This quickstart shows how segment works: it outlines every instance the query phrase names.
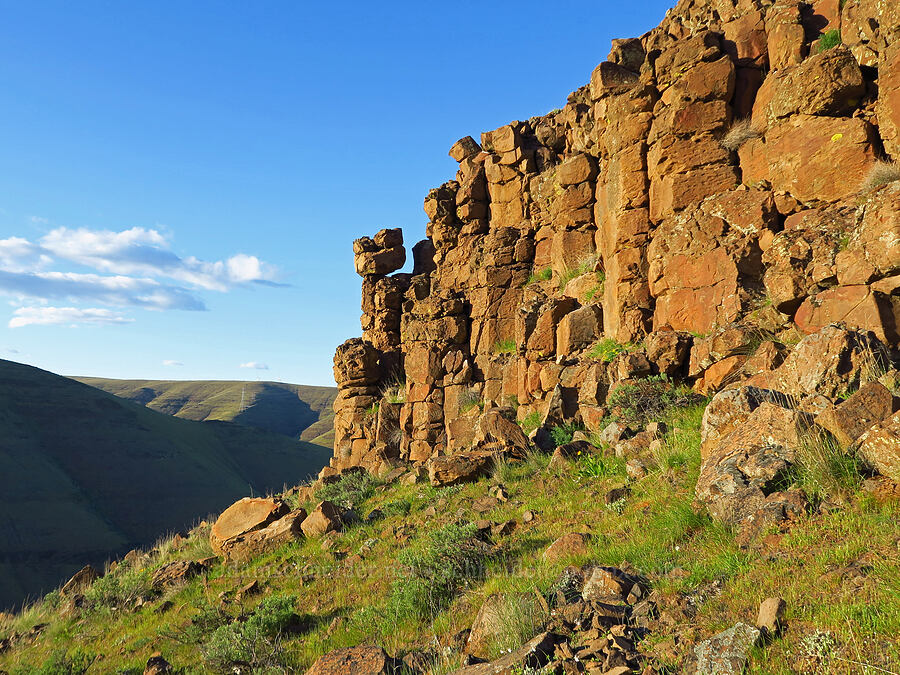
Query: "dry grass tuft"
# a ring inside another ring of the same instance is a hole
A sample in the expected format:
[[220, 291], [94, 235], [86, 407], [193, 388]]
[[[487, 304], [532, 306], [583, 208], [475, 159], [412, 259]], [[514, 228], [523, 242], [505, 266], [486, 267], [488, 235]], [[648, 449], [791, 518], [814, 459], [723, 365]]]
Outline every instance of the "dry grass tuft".
[[893, 161], [879, 160], [873, 166], [860, 187], [861, 192], [871, 192], [883, 186], [896, 181], [900, 181], [900, 163]]
[[736, 151], [746, 142], [762, 137], [763, 133], [759, 130], [753, 127], [751, 120], [748, 117], [734, 122], [721, 141], [722, 145], [727, 149], [731, 151]]

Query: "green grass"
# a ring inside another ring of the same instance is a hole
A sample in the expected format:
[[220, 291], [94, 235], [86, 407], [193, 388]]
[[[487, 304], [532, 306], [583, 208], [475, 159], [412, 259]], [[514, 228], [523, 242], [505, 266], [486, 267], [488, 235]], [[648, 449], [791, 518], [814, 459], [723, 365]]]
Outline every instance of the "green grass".
[[355, 509], [373, 494], [375, 489], [382, 483], [371, 474], [362, 471], [345, 474], [338, 481], [325, 485], [315, 492], [315, 499], [321, 501], [329, 501], [349, 509]]
[[[895, 637], [900, 631], [900, 566], [896, 540], [900, 503], [878, 504], [849, 486], [841, 505], [801, 519], [770, 548], [738, 548], [732, 532], [692, 504], [700, 464], [699, 437], [703, 401], [665, 409], [660, 417], [669, 428], [645, 478], [629, 482], [630, 496], [611, 506], [604, 504], [607, 491], [624, 483], [620, 460], [596, 452], [575, 458], [559, 471], [547, 472], [548, 455], [533, 451], [522, 462], [500, 462], [493, 477], [450, 488], [394, 484], [362, 493], [359, 513], [379, 509], [384, 516], [375, 523], [359, 522], [336, 537], [329, 551], [319, 538], [293, 543], [241, 565], [215, 564], [203, 575], [162, 595], [151, 592], [143, 608], [117, 612], [98, 602], [69, 617], [55, 595], [0, 628], [0, 638], [45, 621], [49, 626], [32, 644], [24, 640], [0, 656], [0, 669], [16, 673], [54, 672], [55, 664], [103, 653], [103, 672], [141, 672], [150, 653], [159, 650], [174, 666], [191, 673], [214, 667], [216, 654], [231, 658], [246, 640], [260, 635], [259, 666], [304, 673], [319, 655], [340, 647], [377, 643], [394, 655], [451, 643], [452, 637], [470, 626], [484, 599], [499, 592], [509, 610], [491, 649], [495, 653], [512, 648], [541, 621], [521, 599], [538, 593], [549, 598], [567, 564], [630, 565], [658, 594], [661, 611], [673, 612], [668, 602], [681, 598], [690, 607], [691, 616], [672, 614], [680, 636], [672, 673], [679, 671], [694, 642], [740, 621], [753, 621], [761, 599], [778, 594], [787, 600], [786, 633], [752, 654], [747, 673], [791, 673], [806, 637], [819, 630], [833, 636], [828, 666], [818, 672], [856, 672], [846, 662], [857, 661], [888, 670], [900, 659]], [[549, 563], [542, 558], [545, 548], [559, 536], [586, 528], [593, 534], [587, 555]], [[199, 528], [180, 547], [165, 544], [143, 564], [145, 575], [171, 560], [201, 555], [209, 528]], [[518, 528], [484, 548], [476, 542], [471, 522], [482, 517], [498, 523], [514, 518]], [[511, 497], [485, 513], [473, 513], [470, 505], [500, 479]], [[643, 650], [673, 636], [675, 629], [659, 627], [640, 644]], [[451, 672], [460, 665], [453, 655], [436, 658], [431, 674]], [[252, 580], [260, 581], [262, 594], [237, 600], [234, 591]], [[119, 567], [110, 588], [127, 587], [128, 568]], [[303, 612], [299, 627], [284, 629], [294, 612]], [[537, 514], [530, 524], [521, 522], [525, 509]], [[259, 620], [260, 630], [247, 631], [241, 626]]]
[[534, 411], [519, 420], [519, 424], [526, 436], [528, 436], [540, 426], [542, 418], [540, 412]]
[[842, 44], [842, 39], [840, 29], [832, 29], [823, 34], [819, 39], [818, 48], [819, 53], [821, 53]]
[[537, 272], [532, 273], [526, 281], [526, 285], [529, 285], [549, 281], [552, 277], [552, 268], [546, 267]]
[[514, 339], [502, 339], [495, 343], [492, 349], [492, 353], [500, 355], [508, 355], [515, 354], [517, 350], [517, 346]]
[[[579, 262], [574, 267], [563, 269], [559, 276], [558, 285], [559, 291], [563, 291], [569, 282], [592, 271], [598, 260], [597, 256], [591, 256]], [[601, 283], [606, 278], [604, 273], [602, 281], [598, 275], [598, 283]]]
[[610, 338], [603, 338], [593, 345], [588, 352], [588, 357], [592, 359], [607, 363], [611, 362], [619, 354], [631, 352], [640, 347], [632, 343], [620, 343]]

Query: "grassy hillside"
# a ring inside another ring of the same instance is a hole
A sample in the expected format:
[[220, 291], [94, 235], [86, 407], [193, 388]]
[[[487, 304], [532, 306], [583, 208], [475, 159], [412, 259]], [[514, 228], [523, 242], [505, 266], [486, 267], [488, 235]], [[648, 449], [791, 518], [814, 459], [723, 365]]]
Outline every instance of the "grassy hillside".
[[337, 388], [299, 385], [273, 382], [125, 380], [84, 377], [74, 377], [79, 381], [166, 414], [195, 421], [226, 421], [259, 428], [276, 433], [324, 445], [328, 443], [328, 438], [317, 438], [329, 434], [333, 421], [332, 405], [337, 393]]
[[98, 562], [152, 542], [162, 534], [190, 526], [197, 518], [224, 507], [243, 495], [273, 491], [317, 472], [330, 458], [328, 449], [255, 429], [222, 422], [199, 423], [167, 416], [80, 383], [29, 366], [0, 360], [0, 579], [0, 607], [9, 607], [54, 586], [88, 561]]
[[[731, 530], [691, 504], [700, 464], [700, 406], [667, 412], [668, 431], [646, 477], [628, 481], [623, 461], [602, 448], [550, 467], [549, 456], [535, 453], [522, 462], [500, 464], [492, 476], [467, 485], [441, 488], [395, 483], [381, 487], [375, 478], [350, 476], [314, 495], [354, 505], [363, 519], [324, 545], [321, 537], [298, 541], [243, 564], [215, 564], [195, 579], [159, 594], [148, 587], [149, 574], [171, 560], [194, 560], [210, 555], [208, 526], [196, 528], [185, 542], [163, 544], [133, 566], [123, 565], [88, 590], [84, 607], [72, 612], [57, 593], [0, 626], [0, 639], [10, 638], [9, 651], [0, 654], [0, 666], [12, 674], [36, 672], [142, 672], [148, 657], [157, 650], [182, 673], [231, 672], [234, 661], [250, 661], [256, 672], [304, 672], [320, 654], [347, 645], [378, 644], [397, 656], [422, 650], [424, 674], [447, 675], [462, 663], [458, 633], [471, 626], [480, 606], [493, 593], [558, 601], [567, 565], [598, 564], [628, 568], [647, 582], [655, 608], [637, 650], [662, 673], [685, 673], [695, 643], [739, 621], [754, 623], [760, 600], [777, 595], [788, 601], [783, 633], [752, 652], [747, 672], [760, 675], [895, 673], [900, 662], [900, 581], [897, 543], [898, 501], [877, 502], [854, 482], [826, 497], [831, 506], [800, 519], [787, 533], [767, 537], [744, 549], [736, 544]], [[551, 618], [532, 610], [505, 614], [488, 646], [495, 656], [519, 646]], [[491, 534], [492, 546], [476, 561], [462, 544], [480, 519], [507, 524]], [[592, 534], [587, 549], [553, 561], [542, 555], [553, 540], [573, 531]], [[509, 498], [484, 501], [501, 482]], [[606, 495], [626, 483], [631, 491], [613, 502]], [[120, 611], [137, 597], [146, 601], [138, 610]], [[256, 580], [259, 593], [238, 593]], [[27, 637], [38, 624], [48, 624], [36, 638]], [[381, 518], [364, 519], [378, 509]]]

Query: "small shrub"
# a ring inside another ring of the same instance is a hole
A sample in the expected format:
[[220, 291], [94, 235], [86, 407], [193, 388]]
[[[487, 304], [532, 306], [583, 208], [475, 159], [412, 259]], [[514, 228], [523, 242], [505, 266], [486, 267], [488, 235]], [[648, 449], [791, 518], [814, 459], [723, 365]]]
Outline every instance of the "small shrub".
[[555, 426], [550, 429], [551, 437], [555, 446], [558, 447], [571, 442], [576, 431], [582, 431], [583, 427], [580, 425], [572, 423], [567, 423]]
[[819, 38], [818, 47], [818, 52], [821, 53], [842, 44], [842, 39], [840, 29], [833, 29], [828, 31]]
[[388, 502], [381, 506], [379, 509], [385, 517], [401, 516], [405, 516], [410, 513], [412, 506], [411, 502], [407, 499], [401, 499]]
[[517, 350], [517, 346], [515, 340], [511, 339], [504, 339], [498, 341], [493, 347], [493, 354], [515, 354]]
[[85, 603], [88, 607], [96, 609], [102, 607], [112, 608], [132, 605], [137, 599], [149, 595], [151, 591], [151, 571], [147, 569], [137, 569], [122, 565], [119, 569], [96, 580], [85, 592]]
[[900, 163], [891, 161], [878, 160], [872, 167], [866, 177], [861, 187], [861, 192], [870, 192], [890, 183], [900, 181]]
[[364, 411], [364, 415], [368, 418], [372, 418], [376, 417], [379, 411], [380, 407], [379, 402], [375, 402]]
[[367, 472], [353, 472], [342, 476], [338, 481], [325, 485], [316, 492], [316, 499], [322, 501], [327, 500], [349, 509], [354, 509], [371, 496], [380, 482], [376, 477]]
[[541, 422], [541, 414], [537, 411], [533, 411], [520, 420], [519, 419], [519, 424], [526, 436], [528, 436], [540, 426]]
[[549, 266], [543, 269], [530, 275], [525, 285], [530, 285], [530, 284], [548, 281], [552, 278], [552, 270]]
[[494, 607], [495, 611], [487, 646], [490, 658], [498, 658], [519, 647], [531, 639], [537, 634], [547, 617], [537, 602], [535, 596], [530, 593], [504, 593]]
[[298, 618], [294, 610], [296, 603], [296, 597], [292, 595], [273, 595], [263, 600], [246, 621], [236, 621], [216, 628], [203, 646], [202, 651], [208, 662], [221, 668], [229, 668], [234, 662], [245, 662], [256, 668], [274, 667], [282, 665], [279, 658], [281, 651], [281, 639], [286, 629], [296, 622]]
[[749, 141], [762, 137], [763, 134], [757, 129], [753, 127], [750, 119], [743, 119], [734, 122], [728, 131], [721, 140], [721, 144], [727, 149], [731, 151], [736, 151], [744, 144]]
[[613, 412], [612, 416], [618, 420], [641, 428], [651, 421], [659, 421], [673, 408], [692, 406], [702, 401], [703, 397], [695, 393], [686, 386], [673, 384], [664, 374], [650, 377], [631, 383], [623, 383], [614, 388], [607, 399], [607, 405]]
[[389, 604], [390, 612], [398, 616], [424, 620], [432, 620], [449, 605], [458, 592], [471, 581], [483, 577], [486, 558], [486, 546], [476, 539], [476, 528], [474, 524], [463, 525], [452, 523], [432, 532], [418, 545], [400, 552], [398, 560], [405, 574], [394, 583]]
[[606, 478], [626, 475], [625, 466], [625, 459], [612, 456], [608, 456], [600, 454], [582, 454], [577, 457], [575, 475], [579, 478]]
[[638, 347], [632, 343], [621, 344], [610, 338], [604, 338], [599, 341], [588, 351], [588, 357], [605, 363], [609, 363], [618, 355], [622, 353], [627, 353], [635, 350]]
[[56, 650], [40, 667], [26, 671], [34, 675], [80, 675], [86, 673], [95, 660], [95, 656], [84, 651], [80, 648], [76, 648], [73, 652], [69, 653], [64, 649]]

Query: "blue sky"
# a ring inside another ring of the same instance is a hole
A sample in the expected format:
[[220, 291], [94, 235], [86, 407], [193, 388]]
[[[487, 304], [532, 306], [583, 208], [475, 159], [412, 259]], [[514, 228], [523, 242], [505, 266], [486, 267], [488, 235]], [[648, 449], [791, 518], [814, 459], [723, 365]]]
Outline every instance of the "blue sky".
[[658, 24], [670, 2], [570, 2], [346, 3], [256, 2], [2, 2], [0, 30], [0, 246], [0, 357], [71, 375], [174, 379], [259, 379], [330, 385], [333, 348], [359, 332], [359, 278], [353, 270], [351, 240], [386, 227], [403, 227], [408, 247], [424, 237], [423, 199], [428, 189], [452, 178], [457, 166], [446, 152], [455, 140], [557, 108], [607, 55], [611, 38], [637, 36]]

